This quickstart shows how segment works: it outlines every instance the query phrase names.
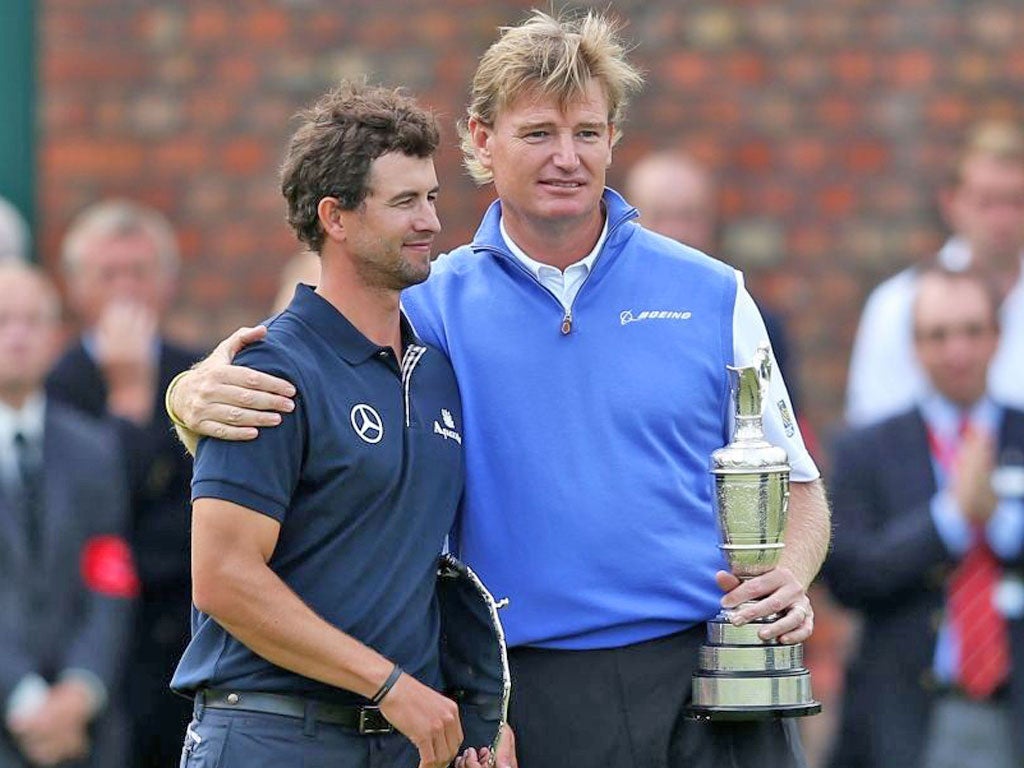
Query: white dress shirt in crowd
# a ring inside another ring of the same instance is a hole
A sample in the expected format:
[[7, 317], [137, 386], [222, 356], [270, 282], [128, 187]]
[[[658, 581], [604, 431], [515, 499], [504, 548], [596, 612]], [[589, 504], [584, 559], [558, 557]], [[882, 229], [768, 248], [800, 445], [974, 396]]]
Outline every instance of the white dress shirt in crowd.
[[[846, 404], [846, 421], [853, 426], [870, 424], [910, 409], [926, 393], [926, 378], [917, 360], [913, 340], [913, 305], [916, 294], [918, 269], [909, 268], [888, 279], [875, 288], [869, 296], [861, 316], [850, 359]], [[997, 403], [1024, 410], [1024, 386], [1020, 382], [1024, 369], [1024, 262], [1021, 276], [1000, 307], [1001, 331], [1000, 344], [989, 371], [989, 394]], [[938, 255], [939, 263], [950, 269], [963, 269], [970, 258], [962, 241], [954, 238], [947, 242]]]
[[17, 450], [15, 446], [15, 436], [20, 433], [31, 443], [39, 445], [43, 434], [45, 406], [45, 399], [41, 392], [29, 397], [20, 409], [15, 409], [5, 402], [0, 401], [0, 482], [5, 489], [15, 488], [20, 485], [20, 472], [18, 466]]

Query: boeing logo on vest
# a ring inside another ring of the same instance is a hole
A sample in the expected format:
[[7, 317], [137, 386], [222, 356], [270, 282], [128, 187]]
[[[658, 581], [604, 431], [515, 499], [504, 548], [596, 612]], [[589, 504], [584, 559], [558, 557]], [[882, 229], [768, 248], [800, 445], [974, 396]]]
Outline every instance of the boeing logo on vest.
[[623, 310], [620, 314], [620, 324], [624, 326], [631, 323], [649, 320], [687, 320], [691, 318], [693, 312], [687, 311], [649, 310], [644, 310], [636, 314], [631, 310]]

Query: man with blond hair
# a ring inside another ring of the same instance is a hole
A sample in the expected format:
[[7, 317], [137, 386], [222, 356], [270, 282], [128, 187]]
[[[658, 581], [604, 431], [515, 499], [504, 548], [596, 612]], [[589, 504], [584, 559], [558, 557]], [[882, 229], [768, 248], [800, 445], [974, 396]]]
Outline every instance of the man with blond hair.
[[[940, 192], [939, 206], [952, 235], [933, 260], [942, 267], [956, 271], [970, 266], [986, 275], [997, 286], [1000, 296], [1001, 343], [989, 369], [991, 393], [1006, 404], [1024, 408], [1024, 389], [1019, 382], [1024, 360], [1024, 134], [1018, 126], [1004, 121], [985, 121], [975, 126], [969, 133], [948, 182]], [[851, 356], [847, 390], [846, 419], [853, 427], [872, 423], [910, 408], [926, 386], [926, 377], [914, 352], [912, 310], [919, 269], [913, 266], [886, 280], [870, 293], [862, 313]]]
[[162, 213], [133, 201], [112, 198], [87, 207], [73, 220], [62, 246], [62, 266], [70, 305], [81, 324], [82, 335], [68, 346], [46, 382], [49, 396], [113, 424], [122, 443], [130, 493], [130, 539], [138, 560], [142, 590], [123, 693], [131, 720], [132, 767], [161, 768], [178, 760], [182, 732], [190, 712], [186, 702], [169, 691], [166, 685], [189, 636], [189, 521], [188, 486], [192, 466], [177, 445], [162, 407], [162, 395], [173, 376], [190, 366], [202, 353], [174, 343], [165, 337], [160, 326], [174, 296], [179, 260], [178, 247], [172, 227]]
[[[766, 419], [770, 440], [785, 446], [793, 463], [791, 518], [785, 553], [778, 569], [742, 584], [722, 569], [707, 470], [709, 454], [729, 440], [727, 364], [748, 363], [766, 332], [737, 272], [688, 247], [653, 234], [633, 222], [637, 212], [604, 183], [629, 96], [642, 85], [611, 20], [597, 13], [563, 21], [536, 10], [523, 24], [505, 29], [478, 64], [462, 138], [466, 166], [478, 184], [493, 183], [498, 197], [486, 213], [473, 242], [437, 259], [429, 281], [404, 291], [403, 303], [418, 331], [446, 351], [458, 375], [464, 410], [467, 483], [451, 544], [497, 595], [511, 598], [502, 616], [510, 649], [513, 691], [510, 712], [524, 766], [584, 765], [635, 766], [803, 765], [793, 720], [735, 724], [689, 721], [684, 714], [705, 622], [724, 604], [738, 624], [778, 612], [779, 619], [761, 630], [763, 638], [798, 643], [810, 635], [814, 621], [805, 591], [825, 555], [829, 518], [815, 467], [792, 424], [784, 428], [780, 408], [789, 408], [784, 383], [775, 378]], [[236, 387], [245, 383], [245, 372], [223, 365], [234, 348], [260, 332], [243, 329], [170, 393], [173, 407], [190, 427], [245, 438], [278, 418], [259, 409], [286, 408], [287, 383], [261, 378], [246, 408], [239, 408]]]

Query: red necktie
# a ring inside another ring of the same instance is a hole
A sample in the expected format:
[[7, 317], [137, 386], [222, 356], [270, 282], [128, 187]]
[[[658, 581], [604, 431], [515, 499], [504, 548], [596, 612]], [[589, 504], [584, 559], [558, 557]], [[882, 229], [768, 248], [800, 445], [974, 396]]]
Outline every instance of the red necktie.
[[969, 696], [978, 699], [988, 698], [1007, 678], [1010, 662], [1006, 620], [994, 605], [995, 589], [1001, 577], [1001, 566], [979, 531], [975, 531], [974, 541], [951, 577], [949, 587], [949, 605], [951, 621], [960, 639], [959, 681], [962, 688]]
[[[995, 591], [1001, 577], [1001, 565], [988, 545], [981, 525], [972, 525], [972, 544], [950, 578], [948, 600], [951, 623], [957, 633], [960, 647], [958, 677], [961, 688], [970, 697], [978, 699], [988, 698], [1006, 680], [1010, 667], [1008, 633], [1005, 619], [994, 604]], [[933, 454], [949, 475], [952, 471], [960, 440], [966, 432], [967, 424], [963, 421], [957, 439], [943, 445], [929, 429], [929, 440]]]

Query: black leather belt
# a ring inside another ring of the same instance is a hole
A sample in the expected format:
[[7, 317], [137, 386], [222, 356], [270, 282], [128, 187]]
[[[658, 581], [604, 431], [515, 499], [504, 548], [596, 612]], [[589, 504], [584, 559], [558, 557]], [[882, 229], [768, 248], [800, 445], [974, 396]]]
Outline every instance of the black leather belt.
[[340, 725], [355, 730], [362, 735], [388, 734], [395, 730], [376, 706], [340, 705], [280, 694], [258, 692], [205, 689], [197, 695], [202, 697], [203, 705], [208, 708], [273, 714], [305, 720], [307, 716], [320, 723]]

